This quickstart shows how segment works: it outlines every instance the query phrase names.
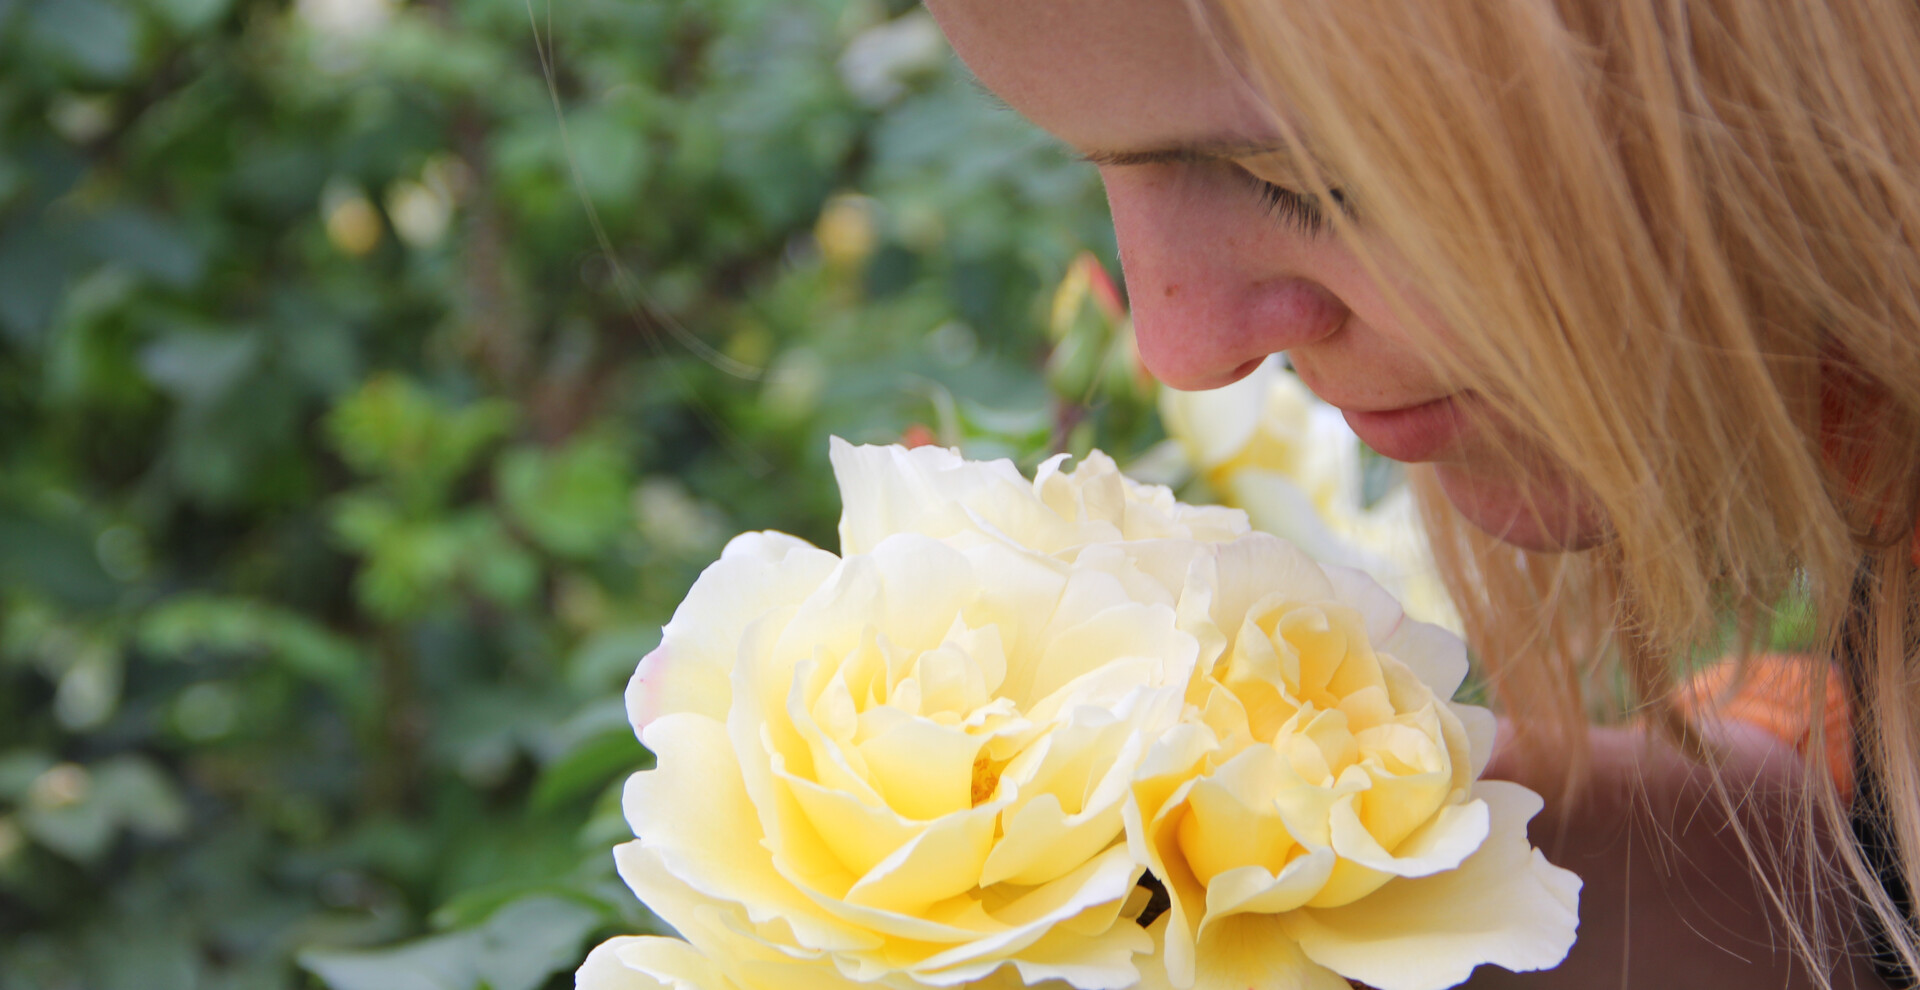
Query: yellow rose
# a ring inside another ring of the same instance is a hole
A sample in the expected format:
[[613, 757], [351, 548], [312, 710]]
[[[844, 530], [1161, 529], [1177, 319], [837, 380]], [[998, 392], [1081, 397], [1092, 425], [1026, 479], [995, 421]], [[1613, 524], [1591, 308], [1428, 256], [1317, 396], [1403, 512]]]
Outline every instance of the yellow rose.
[[1208, 392], [1161, 391], [1161, 417], [1179, 457], [1220, 501], [1246, 511], [1254, 528], [1286, 538], [1320, 562], [1363, 570], [1387, 587], [1418, 617], [1458, 631], [1459, 617], [1433, 563], [1409, 488], [1400, 485], [1369, 507], [1363, 497], [1361, 443], [1337, 409], [1317, 399], [1275, 355], [1241, 381]]
[[1084, 545], [1071, 563], [993, 539], [942, 541], [909, 531], [840, 558], [778, 533], [744, 535], [700, 578], [629, 686], [629, 712], [658, 765], [630, 780], [624, 808], [638, 838], [616, 854], [624, 879], [693, 949], [663, 938], [610, 942], [581, 973], [582, 987], [649, 986], [629, 973], [713, 990], [840, 986], [852, 981], [897, 987], [963, 985], [1011, 968], [1022, 984], [1058, 979], [1087, 990], [1135, 985], [1134, 955], [1150, 948], [1148, 934], [1120, 913], [1141, 872], [1122, 833], [1133, 773], [1149, 745], [1178, 719], [1200, 646], [1178, 624], [1175, 592], [1112, 545]]
[[1359, 460], [1355, 439], [1338, 410], [1316, 399], [1275, 355], [1246, 377], [1221, 388], [1196, 393], [1163, 388], [1158, 404], [1169, 437], [1178, 442], [1193, 470], [1219, 495], [1230, 495], [1234, 476], [1248, 470], [1267, 472], [1289, 479], [1322, 516], [1359, 501]]
[[1154, 928], [1165, 946], [1141, 986], [1225, 988], [1346, 988], [1349, 977], [1383, 990], [1432, 990], [1457, 984], [1482, 962], [1520, 971], [1556, 965], [1573, 942], [1579, 881], [1528, 847], [1524, 824], [1541, 807], [1538, 797], [1516, 785], [1477, 781], [1494, 739], [1491, 713], [1448, 700], [1467, 670], [1463, 645], [1443, 629], [1407, 619], [1391, 597], [1359, 571], [1321, 567], [1283, 541], [1257, 534], [1199, 556], [1181, 605], [1182, 623], [1202, 644], [1201, 665], [1189, 693], [1189, 716], [1157, 744], [1137, 774], [1128, 827], [1137, 855], [1167, 887], [1172, 907]]

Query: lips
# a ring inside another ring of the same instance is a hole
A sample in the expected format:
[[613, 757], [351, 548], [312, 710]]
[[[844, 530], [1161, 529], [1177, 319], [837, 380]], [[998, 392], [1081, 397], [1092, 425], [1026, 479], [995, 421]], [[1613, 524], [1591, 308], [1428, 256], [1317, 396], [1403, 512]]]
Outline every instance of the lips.
[[1412, 463], [1442, 460], [1458, 446], [1468, 426], [1461, 394], [1401, 408], [1375, 411], [1342, 410], [1346, 421], [1356, 434], [1376, 452], [1393, 460]]

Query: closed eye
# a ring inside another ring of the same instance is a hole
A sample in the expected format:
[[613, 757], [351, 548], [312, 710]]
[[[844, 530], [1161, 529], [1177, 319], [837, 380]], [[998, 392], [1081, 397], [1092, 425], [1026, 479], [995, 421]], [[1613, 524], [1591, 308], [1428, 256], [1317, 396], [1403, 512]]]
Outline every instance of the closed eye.
[[[1318, 236], [1327, 227], [1328, 219], [1320, 197], [1260, 179], [1248, 173], [1243, 172], [1266, 212], [1278, 222], [1309, 237]], [[1346, 197], [1340, 189], [1332, 189], [1328, 195], [1336, 207], [1351, 217], [1353, 213]]]

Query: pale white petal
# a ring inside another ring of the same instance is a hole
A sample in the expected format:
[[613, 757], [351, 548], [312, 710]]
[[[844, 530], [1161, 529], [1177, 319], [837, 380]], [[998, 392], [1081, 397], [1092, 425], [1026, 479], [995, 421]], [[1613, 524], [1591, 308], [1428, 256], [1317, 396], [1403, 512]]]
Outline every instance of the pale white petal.
[[1468, 777], [1477, 781], [1484, 771], [1497, 744], [1498, 728], [1498, 719], [1488, 708], [1449, 701], [1449, 707], [1462, 724], [1467, 734], [1472, 763]]
[[1133, 957], [1152, 950], [1152, 941], [1143, 928], [1128, 919], [1118, 918], [1097, 934], [1084, 934], [1063, 923], [1020, 952], [1013, 963], [1024, 982], [1030, 985], [1050, 980], [1060, 980], [1079, 990], [1122, 990], [1135, 985], [1140, 975]]
[[[831, 457], [843, 500], [840, 534], [843, 554], [867, 553], [890, 535], [913, 532], [941, 540], [970, 533], [1007, 534], [1018, 543], [1058, 542], [1062, 521], [1035, 496], [1031, 487], [1011, 461], [968, 462], [951, 450], [931, 446], [909, 449], [893, 446], [854, 446], [836, 438], [832, 441]], [[1035, 546], [1046, 552], [1055, 546]]]
[[1420, 877], [1454, 869], [1481, 847], [1489, 834], [1489, 811], [1485, 801], [1476, 800], [1441, 808], [1431, 819], [1414, 831], [1392, 851], [1383, 849], [1361, 822], [1354, 809], [1357, 795], [1337, 801], [1332, 807], [1330, 817], [1332, 846], [1342, 859], [1385, 873], [1400, 877]]
[[1194, 463], [1203, 473], [1233, 458], [1252, 440], [1274, 375], [1285, 373], [1269, 362], [1241, 380], [1220, 388], [1190, 392], [1167, 388], [1160, 389], [1159, 407], [1169, 435], [1178, 438], [1187, 448]]
[[1035, 700], [1046, 698], [1068, 683], [1120, 658], [1153, 658], [1171, 666], [1191, 667], [1199, 648], [1192, 638], [1176, 629], [1174, 610], [1165, 606], [1128, 603], [1107, 608], [1079, 625], [1060, 631], [1047, 642], [1026, 694]]
[[1440, 626], [1409, 618], [1399, 624], [1392, 635], [1376, 641], [1379, 652], [1391, 655], [1407, 666], [1442, 699], [1452, 699], [1468, 672], [1469, 666], [1465, 643], [1459, 636]]
[[[595, 948], [575, 974], [575, 990], [737, 990], [687, 943], [675, 939], [627, 936], [611, 939]], [[627, 946], [642, 947], [651, 954], [658, 955], [664, 964], [673, 956], [680, 956], [680, 969], [691, 974], [680, 978], [660, 979], [646, 971], [626, 965], [619, 956], [620, 949]], [[671, 943], [657, 948], [643, 943]]]
[[1279, 538], [1259, 532], [1218, 547], [1215, 557], [1217, 564], [1217, 582], [1211, 603], [1213, 620], [1222, 630], [1238, 630], [1253, 607], [1263, 601], [1320, 602], [1333, 597], [1333, 587], [1323, 569], [1304, 553]]
[[883, 941], [866, 932], [846, 932], [838, 943], [810, 947], [801, 944], [788, 915], [769, 915], [757, 923], [742, 904], [708, 898], [672, 874], [658, 851], [647, 849], [637, 840], [615, 848], [615, 862], [621, 878], [642, 895], [655, 914], [668, 922], [703, 957], [722, 969], [727, 977], [747, 990], [807, 983], [804, 976], [838, 975], [827, 960], [828, 952], [875, 948]]
[[744, 630], [753, 621], [782, 604], [802, 600], [832, 572], [839, 559], [794, 537], [778, 533], [748, 533], [731, 540], [722, 558], [704, 571], [662, 632], [662, 644], [641, 661], [626, 690], [629, 719], [638, 731], [662, 714], [687, 711], [723, 718], [730, 695], [728, 681]]
[[1463, 982], [1477, 965], [1491, 964], [1515, 971], [1546, 969], [1560, 964], [1575, 939], [1579, 880], [1573, 873], [1551, 865], [1526, 842], [1526, 823], [1542, 808], [1542, 799], [1520, 785], [1485, 780], [1475, 785], [1474, 796], [1485, 802], [1491, 813], [1491, 833], [1478, 851], [1455, 870], [1415, 879], [1396, 879], [1355, 904], [1333, 909], [1305, 909], [1280, 916], [1286, 931], [1312, 959], [1341, 974], [1383, 990], [1440, 990]]
[[1367, 553], [1330, 527], [1313, 496], [1284, 473], [1250, 467], [1233, 472], [1225, 482], [1223, 495], [1234, 505], [1245, 512], [1253, 528], [1285, 539], [1320, 563], [1370, 571], [1388, 565], [1383, 559]]
[[[1143, 957], [1138, 963], [1141, 973], [1140, 990], [1332, 990], [1350, 990], [1346, 980], [1308, 958], [1282, 930], [1275, 915], [1237, 914], [1210, 928], [1197, 947], [1191, 983], [1169, 976], [1162, 952]], [[1157, 940], [1165, 940], [1170, 917], [1162, 915], [1149, 930]]]
[[1030, 890], [1010, 902], [995, 907], [993, 917], [1007, 928], [997, 935], [946, 951], [929, 959], [915, 972], [933, 972], [977, 959], [1008, 955], [1033, 944], [1055, 927], [1083, 913], [1104, 908], [1111, 910], [1124, 903], [1140, 871], [1123, 845], [1117, 845], [1087, 861], [1072, 873]]
[[987, 807], [942, 816], [929, 824], [922, 833], [877, 864], [845, 895], [850, 903], [906, 914], [922, 913], [937, 902], [963, 894], [980, 883], [982, 868], [994, 843], [997, 808]]
[[1327, 883], [1336, 862], [1336, 856], [1331, 849], [1317, 848], [1285, 865], [1278, 876], [1257, 866], [1243, 867], [1217, 875], [1207, 888], [1207, 917], [1202, 922], [1202, 930], [1215, 919], [1245, 912], [1269, 914], [1292, 910], [1304, 904]]

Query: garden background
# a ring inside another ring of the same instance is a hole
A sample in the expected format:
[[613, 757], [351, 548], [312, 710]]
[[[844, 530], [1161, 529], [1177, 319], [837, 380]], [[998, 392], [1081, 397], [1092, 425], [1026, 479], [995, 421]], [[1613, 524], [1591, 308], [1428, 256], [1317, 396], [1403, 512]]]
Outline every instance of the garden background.
[[778, 527], [832, 548], [837, 509], [825, 438], [938, 440], [1032, 464], [1044, 451], [1102, 444], [1126, 459], [1158, 438], [1150, 385], [1133, 364], [1125, 325], [1087, 289], [1086, 251], [1112, 267], [1112, 235], [1096, 176], [972, 87], [922, 12], [897, 0], [0, 0], [0, 985], [40, 990], [559, 988], [596, 939], [653, 924], [612, 872], [621, 780], [646, 762], [619, 702], [624, 682], [693, 578], [734, 531]]

